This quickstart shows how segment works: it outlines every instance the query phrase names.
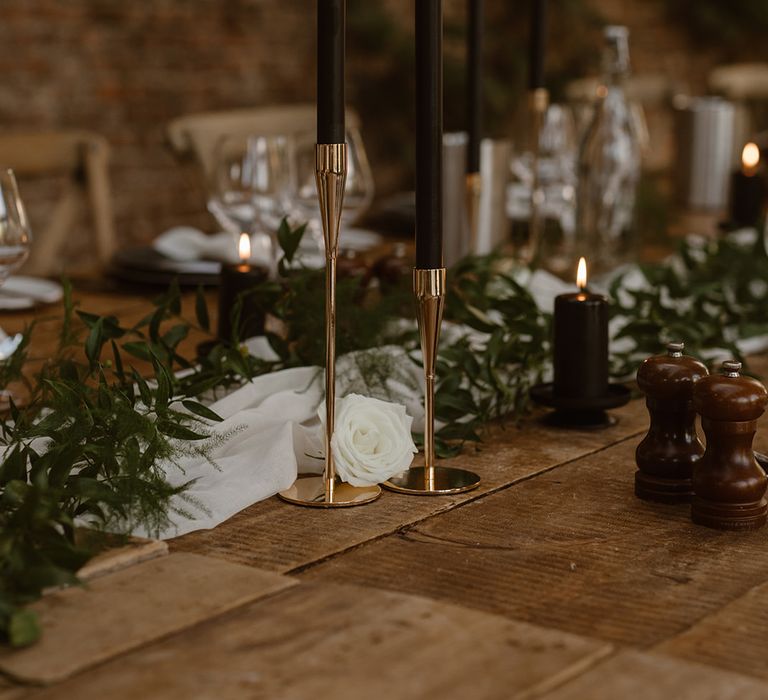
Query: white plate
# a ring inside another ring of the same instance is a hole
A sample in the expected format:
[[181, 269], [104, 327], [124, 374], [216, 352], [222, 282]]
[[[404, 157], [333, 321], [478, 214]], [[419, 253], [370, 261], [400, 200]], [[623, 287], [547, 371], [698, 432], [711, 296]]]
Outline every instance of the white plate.
[[41, 305], [55, 303], [63, 299], [63, 288], [59, 283], [44, 279], [25, 276], [11, 276], [0, 288], [0, 310], [22, 310], [34, 308]]

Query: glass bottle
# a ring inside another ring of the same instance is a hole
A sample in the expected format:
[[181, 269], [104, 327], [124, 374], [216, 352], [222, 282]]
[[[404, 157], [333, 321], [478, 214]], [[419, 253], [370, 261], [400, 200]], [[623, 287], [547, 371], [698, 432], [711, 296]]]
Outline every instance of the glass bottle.
[[633, 225], [636, 190], [640, 175], [640, 142], [635, 127], [631, 108], [625, 93], [624, 83], [629, 73], [628, 29], [622, 26], [607, 26], [604, 31], [604, 45], [602, 57], [602, 79], [597, 91], [597, 97], [592, 118], [581, 143], [578, 162], [577, 207], [577, 254], [588, 256], [591, 270], [598, 272], [608, 272], [629, 259], [635, 245]]

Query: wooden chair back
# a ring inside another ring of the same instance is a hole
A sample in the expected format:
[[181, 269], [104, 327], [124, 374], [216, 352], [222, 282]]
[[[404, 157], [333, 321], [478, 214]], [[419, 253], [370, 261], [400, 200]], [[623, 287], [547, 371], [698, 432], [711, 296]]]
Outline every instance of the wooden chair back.
[[745, 143], [754, 137], [755, 132], [768, 129], [768, 63], [740, 63], [719, 66], [711, 71], [708, 77], [708, 82], [711, 92], [724, 97], [733, 103], [735, 108], [734, 123], [734, 164], [739, 164], [742, 148]]
[[[232, 134], [257, 134], [266, 136], [281, 135], [291, 136], [314, 131], [316, 127], [316, 105], [308, 103], [199, 113], [182, 116], [174, 120], [168, 125], [167, 134], [172, 148], [178, 155], [193, 155], [202, 167], [206, 177], [211, 172], [216, 145], [222, 136]], [[353, 110], [347, 110], [347, 122], [350, 127], [359, 127], [359, 118]]]
[[114, 225], [109, 183], [109, 145], [101, 135], [85, 131], [62, 131], [14, 133], [0, 136], [0, 167], [12, 168], [19, 178], [58, 175], [66, 177], [63, 191], [53, 210], [48, 225], [41, 231], [33, 231], [33, 244], [25, 270], [33, 274], [46, 275], [59, 274], [62, 249], [66, 246], [67, 237], [76, 226], [84, 201], [89, 208], [92, 220], [99, 263], [104, 267], [108, 264], [116, 248]]

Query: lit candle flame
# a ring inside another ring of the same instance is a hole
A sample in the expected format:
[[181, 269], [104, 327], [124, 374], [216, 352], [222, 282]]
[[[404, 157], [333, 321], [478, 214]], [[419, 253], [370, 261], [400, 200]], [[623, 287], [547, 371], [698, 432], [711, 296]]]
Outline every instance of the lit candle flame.
[[756, 143], [750, 142], [745, 145], [742, 151], [742, 164], [745, 173], [752, 173], [758, 166], [760, 159], [760, 150]]
[[587, 284], [587, 267], [585, 258], [581, 257], [578, 264], [576, 281], [578, 289], [581, 291], [585, 289]]
[[250, 237], [247, 233], [243, 232], [240, 236], [238, 250], [239, 257], [242, 262], [246, 262], [250, 259], [251, 255], [251, 244]]

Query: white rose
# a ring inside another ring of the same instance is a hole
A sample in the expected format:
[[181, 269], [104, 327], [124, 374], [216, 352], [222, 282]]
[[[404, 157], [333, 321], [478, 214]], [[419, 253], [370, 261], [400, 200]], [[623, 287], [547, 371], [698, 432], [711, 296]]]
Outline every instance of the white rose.
[[[380, 483], [408, 469], [417, 450], [411, 435], [412, 418], [407, 414], [404, 406], [356, 394], [350, 394], [336, 402], [335, 428], [331, 443], [331, 447], [337, 474], [343, 480], [355, 486], [362, 486]], [[325, 404], [320, 407], [319, 413], [323, 423], [325, 418]]]

